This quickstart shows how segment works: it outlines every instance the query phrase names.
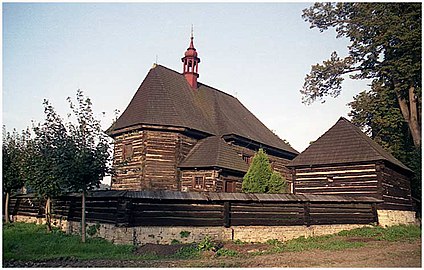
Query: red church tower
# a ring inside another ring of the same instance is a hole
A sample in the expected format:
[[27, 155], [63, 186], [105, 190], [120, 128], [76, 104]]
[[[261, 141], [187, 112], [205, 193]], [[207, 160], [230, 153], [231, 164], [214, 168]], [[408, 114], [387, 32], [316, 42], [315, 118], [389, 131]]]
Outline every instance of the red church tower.
[[199, 76], [198, 71], [198, 65], [200, 62], [200, 58], [197, 57], [197, 53], [193, 43], [193, 30], [191, 34], [191, 39], [189, 47], [185, 53], [185, 55], [182, 59], [183, 65], [183, 74], [190, 85], [193, 89], [197, 89], [197, 80]]

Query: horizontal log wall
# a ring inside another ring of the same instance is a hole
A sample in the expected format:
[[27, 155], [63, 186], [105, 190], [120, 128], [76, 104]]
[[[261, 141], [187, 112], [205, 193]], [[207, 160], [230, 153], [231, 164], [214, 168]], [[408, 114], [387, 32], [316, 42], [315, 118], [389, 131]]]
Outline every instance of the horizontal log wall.
[[[219, 181], [218, 176], [219, 178], [219, 172], [216, 170], [210, 169], [212, 170], [197, 170], [191, 169], [189, 170], [185, 170], [181, 171], [181, 190], [186, 191], [207, 191], [214, 192], [218, 191], [217, 188], [217, 181]], [[194, 187], [193, 186], [193, 178], [196, 177], [204, 177], [205, 184], [205, 188], [203, 189], [198, 189]]]
[[179, 138], [178, 133], [157, 131], [145, 131], [146, 135], [146, 153], [144, 169], [144, 181], [148, 182], [148, 189], [177, 190], [177, 147], [179, 143]]
[[381, 209], [394, 210], [399, 210], [412, 211], [412, 199], [411, 194], [410, 181], [408, 177], [403, 174], [398, 172], [391, 168], [384, 166], [381, 173], [382, 177], [382, 198], [384, 202], [382, 205]]
[[[112, 178], [111, 185], [113, 189], [120, 190], [138, 190], [146, 186], [145, 182], [142, 182], [144, 170], [145, 146], [145, 131], [135, 131], [133, 132], [127, 133], [116, 137], [114, 144], [114, 154], [113, 163], [117, 173]], [[124, 160], [123, 153], [125, 144], [132, 145], [133, 151], [132, 157]]]
[[[178, 132], [154, 130], [143, 130], [141, 131], [135, 131], [120, 135], [115, 138], [114, 149], [114, 165], [116, 172], [112, 179], [112, 189], [119, 190], [143, 190], [147, 189], [168, 190], [180, 190], [180, 181], [181, 175], [177, 170], [177, 166], [187, 155], [198, 141]], [[132, 157], [124, 159], [123, 154], [125, 145], [131, 145], [133, 150]]]
[[[291, 201], [251, 202], [242, 200], [228, 201], [213, 201], [193, 200], [149, 199], [122, 197], [88, 197], [86, 199], [86, 215], [87, 221], [114, 224], [120, 227], [151, 226], [223, 226], [227, 227], [234, 226], [282, 226], [336, 224], [366, 224], [377, 222], [377, 212], [374, 203], [359, 202], [325, 202]], [[54, 218], [75, 221], [81, 221], [81, 197], [71, 196], [62, 196], [52, 200], [52, 213]], [[18, 196], [11, 199], [10, 214], [24, 216], [42, 217], [43, 213], [42, 208], [45, 202], [33, 198]]]
[[378, 187], [378, 178], [375, 164], [364, 164], [359, 165], [329, 166], [322, 167], [300, 168], [294, 169], [294, 193], [299, 194], [319, 194], [350, 195], [372, 196], [377, 197]]

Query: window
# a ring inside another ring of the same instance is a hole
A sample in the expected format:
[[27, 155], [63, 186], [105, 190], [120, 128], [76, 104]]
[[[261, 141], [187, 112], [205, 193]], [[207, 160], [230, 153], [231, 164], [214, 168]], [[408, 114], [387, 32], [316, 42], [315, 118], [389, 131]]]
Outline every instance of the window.
[[193, 188], [196, 189], [204, 189], [205, 187], [205, 185], [204, 176], [193, 176]]
[[123, 146], [123, 157], [124, 161], [126, 159], [132, 158], [133, 154], [133, 147], [131, 143], [125, 143]]
[[237, 181], [225, 181], [225, 191], [223, 192], [236, 192], [236, 187]]
[[242, 155], [242, 159], [249, 165], [250, 165], [252, 158], [253, 157], [243, 154]]

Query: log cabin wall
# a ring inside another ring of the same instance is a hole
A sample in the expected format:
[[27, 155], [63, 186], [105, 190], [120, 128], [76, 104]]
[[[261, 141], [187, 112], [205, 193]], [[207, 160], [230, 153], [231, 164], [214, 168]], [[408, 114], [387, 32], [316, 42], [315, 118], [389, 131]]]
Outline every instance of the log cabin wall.
[[141, 190], [152, 189], [161, 190], [165, 189], [170, 190], [180, 190], [180, 176], [177, 168], [177, 164], [186, 157], [188, 153], [193, 147], [196, 144], [197, 140], [178, 132], [174, 132], [155, 130], [143, 130], [120, 135], [115, 138], [114, 151], [114, 163], [116, 170], [116, 174], [112, 179], [112, 189], [131, 190]]
[[316, 167], [300, 168], [294, 168], [294, 194], [315, 194], [354, 195], [380, 197], [378, 193], [378, 174], [375, 163], [371, 163], [367, 164], [337, 165], [332, 165]]
[[181, 171], [181, 191], [202, 191], [217, 192], [217, 183], [219, 180], [219, 170], [215, 169], [203, 170], [189, 169]]
[[398, 210], [413, 211], [412, 202], [410, 182], [410, 178], [403, 173], [399, 172], [399, 171], [387, 166], [383, 166], [382, 171], [382, 198], [384, 201], [380, 208], [386, 210]]
[[224, 170], [220, 172], [219, 179], [217, 182], [217, 192], [242, 192], [242, 185], [244, 173], [238, 172], [240, 173], [231, 172]]
[[[114, 152], [113, 163], [116, 173], [112, 178], [111, 185], [112, 189], [123, 190], [137, 190], [142, 188], [142, 183], [143, 175], [142, 177], [145, 154], [145, 131], [135, 131], [120, 135], [114, 138]], [[127, 152], [132, 146], [132, 153], [125, 153], [125, 155], [128, 157], [124, 158], [124, 149], [127, 144]]]

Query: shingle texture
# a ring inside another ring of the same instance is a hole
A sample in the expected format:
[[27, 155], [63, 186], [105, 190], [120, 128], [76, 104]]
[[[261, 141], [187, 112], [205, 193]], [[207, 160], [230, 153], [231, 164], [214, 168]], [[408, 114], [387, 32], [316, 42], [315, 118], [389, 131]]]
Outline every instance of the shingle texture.
[[291, 153], [298, 154], [298, 152], [280, 139], [262, 123], [234, 97], [204, 84], [198, 83], [198, 89], [194, 90], [190, 87], [183, 75], [160, 65], [151, 69], [126, 109], [109, 131], [114, 131], [140, 124], [150, 124], [189, 128], [220, 137], [233, 134], [239, 136]]
[[411, 170], [403, 164], [365, 134], [361, 130], [346, 119], [341, 117], [334, 126], [333, 126], [287, 165], [291, 167], [310, 165], [323, 165], [347, 163], [354, 163], [359, 162], [384, 160], [409, 171]]
[[217, 136], [212, 136], [199, 141], [196, 145], [192, 150], [187, 157], [179, 166], [181, 168], [211, 167], [215, 166], [217, 167], [230, 169], [238, 171], [245, 172], [248, 170], [248, 166], [236, 152], [221, 138]]

